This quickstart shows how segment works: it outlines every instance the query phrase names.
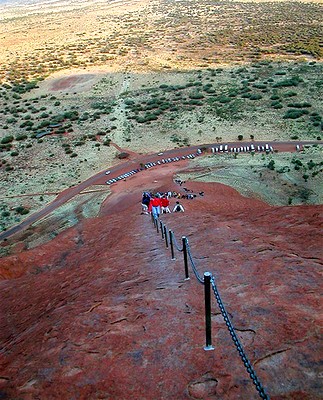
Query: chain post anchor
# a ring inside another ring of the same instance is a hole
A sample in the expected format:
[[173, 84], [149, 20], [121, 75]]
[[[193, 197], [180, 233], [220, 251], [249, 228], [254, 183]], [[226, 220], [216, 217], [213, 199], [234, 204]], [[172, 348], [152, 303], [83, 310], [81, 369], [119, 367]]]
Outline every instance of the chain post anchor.
[[173, 234], [172, 230], [169, 230], [169, 239], [171, 250], [171, 256], [172, 258], [170, 259], [175, 260], [174, 248], [173, 239]]
[[204, 282], [205, 304], [205, 323], [206, 341], [206, 345], [204, 346], [204, 350], [207, 351], [214, 350], [214, 347], [212, 345], [211, 324], [211, 289], [210, 291], [211, 285], [211, 280], [212, 274], [209, 272], [205, 272], [204, 275]]
[[184, 261], [185, 275], [185, 279], [188, 279], [189, 277], [188, 266], [187, 249], [187, 238], [184, 236], [182, 236], [183, 254]]

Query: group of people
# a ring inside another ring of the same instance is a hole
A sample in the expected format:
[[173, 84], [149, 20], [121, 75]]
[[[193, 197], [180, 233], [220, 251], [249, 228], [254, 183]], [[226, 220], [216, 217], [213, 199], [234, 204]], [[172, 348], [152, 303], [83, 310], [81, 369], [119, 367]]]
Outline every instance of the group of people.
[[142, 198], [142, 214], [152, 214], [154, 218], [158, 218], [161, 214], [175, 212], [185, 212], [184, 207], [177, 200], [175, 204], [172, 211], [170, 209], [169, 192], [164, 194], [159, 193], [153, 194], [144, 191]]

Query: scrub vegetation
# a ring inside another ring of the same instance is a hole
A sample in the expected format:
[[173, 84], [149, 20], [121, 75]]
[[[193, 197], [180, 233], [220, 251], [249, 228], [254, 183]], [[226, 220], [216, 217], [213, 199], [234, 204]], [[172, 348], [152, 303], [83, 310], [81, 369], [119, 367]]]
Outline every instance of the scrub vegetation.
[[[27, 14], [28, 8], [20, 8], [17, 14], [6, 12], [0, 22], [0, 187], [0, 207], [4, 229], [48, 202], [59, 192], [118, 162], [120, 153], [114, 144], [128, 152], [157, 152], [176, 147], [216, 142], [259, 140], [321, 140], [323, 111], [322, 48], [320, 44], [322, 5], [318, 3], [275, 2], [271, 3], [217, 2], [190, 0], [171, 2], [162, 0], [144, 1], [114, 6], [102, 3], [85, 6], [76, 5], [67, 12], [51, 12], [50, 5], [39, 14]], [[298, 165], [309, 182], [320, 168], [303, 170], [310, 159]], [[25, 35], [25, 23], [31, 27]], [[85, 12], [84, 24], [79, 23]]]

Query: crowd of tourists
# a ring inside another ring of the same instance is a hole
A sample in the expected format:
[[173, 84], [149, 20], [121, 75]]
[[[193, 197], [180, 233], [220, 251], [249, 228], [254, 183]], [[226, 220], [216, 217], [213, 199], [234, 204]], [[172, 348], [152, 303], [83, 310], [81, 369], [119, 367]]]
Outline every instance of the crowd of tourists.
[[[185, 182], [179, 179], [175, 179], [174, 182], [180, 186], [183, 193], [174, 191], [160, 192], [153, 193], [147, 191], [143, 192], [142, 197], [141, 203], [142, 207], [142, 214], [152, 214], [154, 218], [158, 218], [162, 214], [172, 213], [177, 212], [185, 212], [184, 206], [180, 202], [179, 200], [182, 199], [192, 200], [198, 196], [204, 196], [204, 191], [201, 191], [196, 194], [191, 190], [184, 186]], [[170, 203], [170, 198], [176, 199], [175, 203], [171, 208]]]
[[142, 196], [142, 214], [153, 214], [154, 218], [158, 218], [162, 214], [170, 213], [175, 212], [184, 212], [185, 210], [182, 204], [177, 200], [174, 207], [170, 208], [170, 196], [176, 199], [180, 198], [180, 194], [176, 192], [158, 193], [160, 192], [154, 194], [149, 192], [144, 192]]

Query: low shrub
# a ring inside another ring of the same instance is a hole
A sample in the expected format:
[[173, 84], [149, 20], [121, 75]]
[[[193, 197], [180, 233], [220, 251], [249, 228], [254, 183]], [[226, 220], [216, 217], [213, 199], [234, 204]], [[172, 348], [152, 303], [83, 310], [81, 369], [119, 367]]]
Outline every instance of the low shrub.
[[7, 136], [3, 138], [2, 137], [1, 144], [6, 144], [11, 143], [14, 139], [15, 138], [11, 135], [9, 136]]
[[28, 212], [30, 211], [22, 206], [18, 206], [15, 210], [18, 214], [23, 215], [30, 213]]
[[307, 102], [302, 102], [304, 103], [291, 103], [287, 104], [288, 107], [299, 108], [307, 108], [312, 106], [311, 104]]
[[283, 119], [295, 119], [299, 118], [304, 115], [307, 114], [308, 114], [308, 112], [307, 110], [295, 109], [289, 109], [285, 114], [283, 117]]

